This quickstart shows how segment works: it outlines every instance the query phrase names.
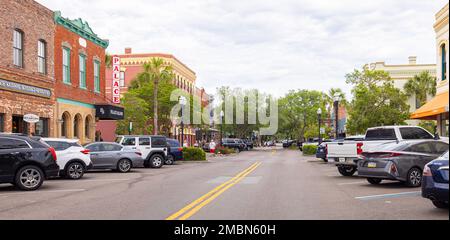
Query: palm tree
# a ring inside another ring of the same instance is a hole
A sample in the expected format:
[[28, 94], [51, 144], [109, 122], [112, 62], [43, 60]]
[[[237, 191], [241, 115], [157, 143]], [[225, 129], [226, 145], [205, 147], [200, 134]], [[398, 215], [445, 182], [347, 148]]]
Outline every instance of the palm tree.
[[347, 107], [348, 103], [346, 99], [346, 96], [342, 89], [338, 88], [331, 88], [325, 96], [324, 96], [326, 104], [331, 107], [333, 106], [334, 102], [334, 98], [336, 95], [339, 96], [340, 100], [339, 104], [342, 106], [343, 106]]
[[106, 53], [105, 56], [105, 64], [107, 68], [111, 68], [112, 64], [112, 56], [108, 53]]
[[418, 75], [416, 75], [405, 84], [404, 88], [407, 95], [410, 96], [415, 95], [418, 102], [419, 102], [420, 106], [422, 106], [426, 103], [428, 94], [429, 95], [434, 96], [436, 95], [436, 78], [431, 76], [429, 72], [427, 71], [423, 71], [425, 72], [422, 72]]
[[137, 77], [135, 81], [133, 81], [133, 85], [142, 86], [145, 82], [149, 81], [153, 83], [153, 106], [154, 114], [153, 119], [154, 127], [154, 134], [158, 135], [159, 130], [158, 121], [158, 86], [159, 82], [164, 81], [169, 81], [173, 79], [173, 70], [172, 66], [165, 64], [163, 59], [159, 58], [152, 58], [150, 62], [143, 64], [144, 71], [140, 73]]

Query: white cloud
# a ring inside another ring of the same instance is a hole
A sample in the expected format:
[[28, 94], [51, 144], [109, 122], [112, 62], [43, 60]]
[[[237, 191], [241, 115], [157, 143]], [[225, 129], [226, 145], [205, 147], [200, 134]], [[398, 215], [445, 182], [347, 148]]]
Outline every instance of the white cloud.
[[242, 0], [221, 1], [217, 0], [192, 0], [188, 1], [176, 0], [39, 0], [37, 1], [53, 10], [61, 10], [64, 17], [75, 18], [80, 17], [89, 22], [94, 31], [101, 37], [110, 40], [109, 52], [121, 53], [125, 47], [132, 47], [134, 52], [158, 52], [171, 53], [197, 72], [199, 86], [203, 86], [210, 92], [215, 92], [216, 87], [226, 85], [247, 88], [258, 88], [263, 91], [279, 95], [286, 93], [290, 89], [314, 89], [327, 91], [330, 87], [340, 87], [349, 92], [349, 86], [345, 84], [344, 75], [368, 62], [385, 61], [389, 63], [406, 63], [409, 55], [417, 55], [420, 63], [435, 63], [435, 37], [433, 27], [435, 13], [445, 4], [445, 0], [430, 1], [416, 0], [380, 0], [376, 1], [346, 0], [286, 0], [282, 1]]

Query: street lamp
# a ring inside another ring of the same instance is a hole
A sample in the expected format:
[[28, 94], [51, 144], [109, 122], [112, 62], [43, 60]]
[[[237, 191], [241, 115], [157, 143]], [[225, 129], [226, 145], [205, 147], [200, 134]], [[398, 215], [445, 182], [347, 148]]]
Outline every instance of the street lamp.
[[334, 102], [335, 116], [335, 129], [336, 139], [338, 139], [339, 135], [339, 115], [339, 102], [341, 99], [340, 95], [339, 94], [335, 94], [333, 98]]
[[181, 106], [181, 124], [180, 122], [181, 128], [181, 146], [184, 147], [184, 120], [183, 122], [184, 117], [184, 113], [183, 111], [186, 104], [186, 99], [184, 97], [180, 97], [179, 102], [179, 103]]
[[319, 133], [318, 137], [319, 135], [318, 139], [319, 145], [322, 143], [321, 132], [321, 120], [322, 110], [320, 107], [317, 111], [318, 119]]
[[224, 114], [225, 116], [223, 109], [220, 113], [221, 121], [220, 140], [220, 146], [224, 145], [223, 144], [223, 130], [224, 118]]

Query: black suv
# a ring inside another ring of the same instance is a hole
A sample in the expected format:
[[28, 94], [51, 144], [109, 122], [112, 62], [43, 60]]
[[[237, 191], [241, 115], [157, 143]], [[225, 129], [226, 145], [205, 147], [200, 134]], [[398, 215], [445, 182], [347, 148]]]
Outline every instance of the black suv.
[[240, 139], [230, 138], [226, 138], [222, 140], [222, 146], [225, 147], [232, 149], [233, 149], [238, 153], [245, 150], [247, 147], [247, 145]]
[[57, 177], [59, 172], [59, 167], [56, 162], [56, 153], [53, 148], [42, 142], [25, 136], [5, 134], [0, 134], [0, 184], [5, 183], [11, 183], [21, 190], [30, 191], [37, 190], [43, 183], [45, 179]]

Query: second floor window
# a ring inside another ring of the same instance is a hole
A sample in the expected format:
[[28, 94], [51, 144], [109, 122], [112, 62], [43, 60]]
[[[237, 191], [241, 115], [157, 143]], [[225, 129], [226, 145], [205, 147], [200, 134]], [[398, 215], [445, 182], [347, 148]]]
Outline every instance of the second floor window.
[[38, 43], [38, 72], [44, 74], [48, 73], [47, 72], [46, 65], [46, 42], [42, 40], [39, 40]]
[[79, 84], [80, 88], [86, 89], [86, 57], [83, 55], [79, 55]]
[[23, 32], [17, 29], [15, 29], [13, 35], [13, 64], [18, 67], [23, 67]]
[[94, 61], [94, 91], [97, 93], [101, 92], [100, 91], [100, 63], [98, 61]]
[[120, 87], [125, 87], [125, 73], [126, 72], [122, 71], [120, 73]]
[[63, 48], [63, 82], [67, 84], [70, 84], [71, 82], [70, 65], [70, 49], [66, 48]]

